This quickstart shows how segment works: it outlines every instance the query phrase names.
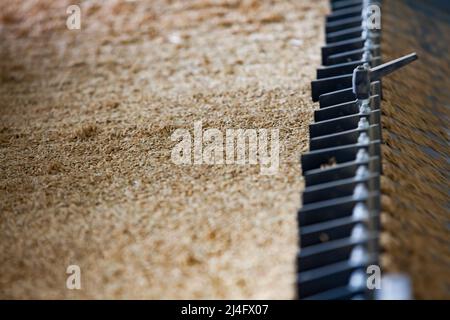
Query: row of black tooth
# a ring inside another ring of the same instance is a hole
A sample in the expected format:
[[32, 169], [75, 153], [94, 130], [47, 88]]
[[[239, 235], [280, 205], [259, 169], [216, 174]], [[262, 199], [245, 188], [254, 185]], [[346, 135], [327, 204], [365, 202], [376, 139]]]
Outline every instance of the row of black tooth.
[[298, 219], [300, 234], [300, 251], [297, 258], [297, 293], [299, 299], [374, 299], [373, 291], [367, 289], [366, 282], [368, 276], [366, 272], [368, 265], [378, 265], [379, 254], [378, 245], [379, 232], [381, 155], [380, 151], [381, 133], [380, 118], [381, 82], [377, 81], [371, 83], [370, 100], [366, 101], [358, 100], [352, 90], [352, 72], [358, 66], [368, 62], [371, 68], [381, 63], [379, 40], [380, 29], [370, 43], [364, 36], [362, 22], [362, 15], [367, 6], [375, 4], [380, 6], [380, 1], [348, 0], [330, 0], [332, 11], [326, 18], [326, 45], [322, 47], [322, 66], [317, 71], [317, 80], [312, 82], [312, 99], [319, 102], [320, 108], [314, 112], [314, 123], [310, 124], [310, 151], [302, 156], [301, 162], [305, 185], [302, 199], [303, 205], [298, 214]]

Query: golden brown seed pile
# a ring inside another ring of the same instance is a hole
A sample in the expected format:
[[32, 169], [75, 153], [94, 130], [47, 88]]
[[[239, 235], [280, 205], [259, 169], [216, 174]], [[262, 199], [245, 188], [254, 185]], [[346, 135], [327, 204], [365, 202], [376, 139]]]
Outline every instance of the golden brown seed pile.
[[[309, 85], [320, 62], [319, 48], [323, 40], [323, 17], [327, 9], [327, 1], [214, 1], [204, 0], [182, 1], [83, 1], [81, 7], [81, 31], [66, 29], [66, 9], [70, 1], [0, 1], [0, 298], [292, 298], [294, 293], [297, 234], [296, 211], [302, 186], [298, 156], [307, 149], [308, 129], [312, 116]], [[279, 174], [261, 177], [258, 166], [177, 166], [170, 161], [170, 153], [175, 143], [169, 138], [176, 128], [191, 128], [200, 119], [204, 128], [279, 128], [281, 149]], [[68, 264], [79, 264], [82, 274], [82, 291], [70, 291], [65, 288]]]

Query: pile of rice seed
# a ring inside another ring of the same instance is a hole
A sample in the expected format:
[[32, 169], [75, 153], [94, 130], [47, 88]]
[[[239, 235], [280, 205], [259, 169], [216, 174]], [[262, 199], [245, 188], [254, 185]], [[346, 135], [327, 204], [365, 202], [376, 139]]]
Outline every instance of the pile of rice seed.
[[[314, 107], [311, 102], [309, 85], [320, 62], [319, 50], [323, 40], [323, 18], [327, 10], [327, 1], [214, 1], [210, 0], [176, 1], [163, 0], [127, 2], [122, 0], [84, 1], [81, 5], [81, 30], [67, 30], [66, 11], [71, 1], [0, 1], [0, 298], [290, 298], [294, 297], [295, 261], [298, 245], [296, 216], [302, 184], [298, 156], [307, 149], [308, 129]], [[258, 166], [181, 166], [171, 163], [171, 134], [178, 128], [192, 129], [195, 121], [202, 121], [204, 128], [278, 128], [280, 132], [280, 167], [277, 176], [261, 176]], [[82, 290], [66, 290], [66, 268], [72, 264], [80, 265]]]

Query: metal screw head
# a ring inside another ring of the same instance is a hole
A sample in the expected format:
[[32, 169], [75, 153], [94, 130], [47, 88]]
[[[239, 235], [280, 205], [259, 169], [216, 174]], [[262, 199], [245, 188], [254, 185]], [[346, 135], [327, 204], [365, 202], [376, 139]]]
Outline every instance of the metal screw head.
[[367, 118], [363, 117], [359, 120], [358, 125], [358, 129], [368, 129], [369, 127], [370, 126], [368, 121]]
[[371, 110], [372, 111], [370, 107], [369, 103], [364, 101], [360, 106], [359, 109], [360, 114], [364, 114], [365, 115], [370, 114]]
[[364, 51], [369, 51], [373, 48], [374, 44], [373, 40], [369, 37], [367, 37], [364, 43]]
[[367, 62], [371, 60], [372, 59], [372, 55], [370, 51], [371, 50], [365, 50], [363, 53], [362, 59], [363, 61], [367, 61]]
[[369, 155], [365, 149], [359, 149], [357, 153], [356, 160], [356, 161], [361, 162], [369, 161], [370, 158]]
[[361, 202], [358, 202], [353, 209], [352, 213], [352, 217], [353, 217], [356, 219], [364, 219], [368, 218], [369, 214], [369, 212], [365, 204]]
[[352, 249], [350, 256], [350, 263], [354, 265], [359, 265], [365, 263], [368, 259], [368, 255], [367, 251], [363, 246], [359, 245]]
[[357, 143], [363, 145], [369, 144], [370, 143], [370, 139], [366, 132], [361, 132], [358, 138], [358, 139]]
[[353, 194], [353, 198], [356, 200], [363, 200], [368, 197], [369, 192], [364, 184], [360, 183], [355, 186]]
[[366, 178], [370, 175], [369, 171], [366, 166], [359, 166], [357, 169], [356, 173], [355, 178], [360, 180]]

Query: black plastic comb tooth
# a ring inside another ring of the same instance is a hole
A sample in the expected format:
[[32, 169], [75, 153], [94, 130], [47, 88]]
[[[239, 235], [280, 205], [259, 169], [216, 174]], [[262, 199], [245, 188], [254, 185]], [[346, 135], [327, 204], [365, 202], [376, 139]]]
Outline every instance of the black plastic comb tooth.
[[[341, 103], [335, 105], [325, 106], [320, 106], [320, 108], [314, 112], [314, 121], [321, 121], [344, 116], [356, 113], [358, 113], [361, 105], [357, 100], [352, 100], [354, 101], [349, 101]], [[370, 96], [368, 104], [372, 110], [378, 110], [380, 107], [381, 97], [377, 94]]]
[[314, 138], [335, 133], [338, 133], [355, 129], [360, 125], [362, 117], [363, 118], [367, 119], [369, 125], [378, 124], [380, 123], [380, 110], [374, 110], [367, 114], [365, 113], [360, 113], [322, 121], [313, 123], [309, 125], [310, 134], [310, 138]]
[[[375, 241], [378, 240], [378, 234], [366, 232], [366, 235], [356, 238], [350, 237], [311, 246], [303, 248], [298, 258], [299, 259], [300, 273], [318, 268], [324, 267], [328, 265], [349, 260], [352, 251], [356, 246], [375, 247]], [[353, 230], [360, 225], [358, 224], [354, 226]]]
[[325, 26], [325, 31], [327, 34], [329, 33], [341, 31], [343, 30], [352, 28], [362, 26], [363, 21], [363, 17], [360, 15], [361, 16], [356, 16], [338, 20], [336, 21], [327, 22]]
[[[333, 32], [326, 34], [326, 41], [327, 45], [330, 45], [337, 42], [347, 41], [348, 40], [360, 38], [367, 34], [367, 29], [362, 26], [357, 26], [359, 27], [355, 27], [342, 30], [335, 32]], [[380, 34], [378, 31], [371, 31], [370, 37], [375, 43], [379, 44], [379, 40]]]
[[351, 161], [346, 162], [326, 167], [317, 168], [309, 170], [304, 170], [303, 173], [305, 181], [305, 186], [310, 186], [329, 182], [353, 177], [355, 176], [356, 172], [360, 166], [367, 166], [371, 172], [377, 173], [381, 173], [381, 167], [379, 157], [375, 156], [370, 157], [367, 153], [367, 158], [359, 159], [358, 158]]
[[332, 55], [364, 48], [364, 45], [367, 39], [360, 37], [358, 38], [338, 42], [326, 45], [321, 48], [322, 62], [322, 64], [327, 65], [328, 58]]
[[380, 198], [379, 192], [373, 192], [363, 199], [355, 199], [351, 196], [324, 201], [306, 205], [298, 212], [299, 224], [302, 227], [319, 223], [323, 223], [328, 221], [352, 216], [353, 210], [357, 204], [364, 203], [367, 207], [371, 206], [373, 208], [368, 212], [373, 212], [373, 210], [379, 210], [379, 206]]
[[372, 125], [367, 128], [359, 128], [352, 130], [342, 132], [323, 136], [311, 139], [310, 142], [310, 150], [313, 151], [323, 149], [331, 148], [339, 146], [346, 145], [356, 144], [364, 133], [371, 141], [377, 140], [381, 140], [380, 125]]
[[320, 223], [304, 226], [300, 226], [300, 243], [301, 247], [305, 247], [339, 239], [350, 237], [354, 226], [359, 223], [375, 227], [377, 230], [379, 226], [379, 216], [367, 212], [367, 215], [357, 215], [353, 214], [346, 217], [331, 220]]
[[372, 66], [378, 66], [381, 62], [381, 57], [373, 57], [367, 60], [359, 60], [341, 63], [335, 64], [328, 66], [324, 66], [317, 69], [317, 79], [319, 79], [331, 77], [348, 74], [352, 73], [355, 68], [361, 64], [368, 63]]
[[367, 152], [371, 156], [380, 156], [380, 141], [375, 140], [365, 144], [356, 144], [312, 151], [305, 154], [301, 157], [302, 168], [307, 171], [315, 169], [319, 169], [325, 167], [329, 165], [331, 166], [337, 164], [353, 161], [357, 158], [359, 152], [363, 151]]
[[337, 76], [311, 81], [311, 90], [313, 99], [317, 100], [322, 93], [323, 94], [340, 90], [351, 87], [352, 83], [352, 74], [348, 74], [344, 75]]
[[[352, 264], [347, 261], [340, 262], [328, 267], [321, 268], [317, 270], [313, 270], [308, 272], [300, 273], [297, 280], [302, 284], [300, 295], [303, 298], [317, 294], [325, 291], [332, 290], [337, 287], [342, 287], [348, 284], [353, 273], [357, 270], [365, 271], [365, 269], [370, 262], [367, 258], [364, 263]], [[363, 292], [362, 287], [356, 292]]]
[[363, 0], [346, 0], [344, 1], [332, 1], [331, 3], [331, 7], [333, 11], [341, 10], [344, 9], [358, 6], [362, 6], [364, 2]]
[[[323, 63], [328, 66], [338, 64], [351, 62], [356, 61], [363, 59], [363, 56], [367, 49], [363, 47], [358, 49], [341, 52], [335, 53], [327, 56], [327, 60]], [[380, 45], [375, 45], [369, 48], [370, 56], [376, 57], [380, 56]]]
[[[320, 95], [318, 100], [321, 108], [338, 104], [346, 102], [355, 101], [356, 97], [351, 87], [345, 89], [332, 92]], [[382, 99], [382, 90], [380, 81], [376, 81], [371, 83], [371, 91], [372, 95], [379, 95]]]
[[302, 198], [303, 204], [308, 204], [323, 201], [321, 200], [327, 199], [340, 198], [350, 196], [353, 194], [355, 189], [358, 184], [362, 184], [366, 187], [368, 191], [374, 191], [379, 189], [379, 174], [369, 173], [368, 172], [367, 176], [360, 176], [356, 175], [352, 178], [334, 181], [333, 182], [312, 186], [305, 188]]
[[345, 9], [338, 10], [334, 11], [326, 17], [326, 22], [331, 22], [357, 16], [360, 17], [364, 6], [360, 5], [358, 6], [352, 7]]

